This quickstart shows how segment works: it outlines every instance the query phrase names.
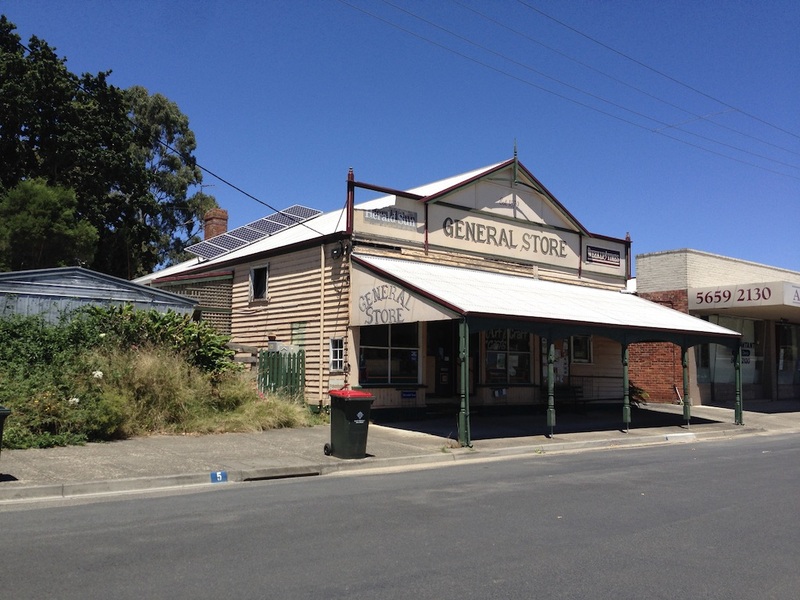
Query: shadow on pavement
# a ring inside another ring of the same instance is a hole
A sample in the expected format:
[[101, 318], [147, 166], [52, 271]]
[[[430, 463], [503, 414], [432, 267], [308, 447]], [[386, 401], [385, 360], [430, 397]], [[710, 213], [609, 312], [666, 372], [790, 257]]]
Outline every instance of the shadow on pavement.
[[[477, 408], [471, 411], [470, 427], [473, 440], [525, 437], [550, 434], [545, 411], [543, 407], [521, 407], [516, 409], [496, 410]], [[554, 432], [558, 434], [587, 432], [620, 431], [624, 429], [621, 404], [593, 404], [582, 410], [563, 408], [557, 411]], [[416, 420], [397, 420], [374, 415], [373, 422], [386, 427], [418, 432], [453, 439], [458, 439], [458, 412], [447, 414], [430, 415]], [[663, 427], [686, 427], [682, 414], [673, 414], [631, 405], [631, 416], [630, 431]], [[693, 416], [689, 425], [697, 425], [717, 422]]]
[[[772, 414], [793, 413], [800, 412], [800, 400], [791, 399], [785, 400], [777, 400], [773, 401], [767, 400], [762, 400], [744, 401], [743, 405], [744, 411], [768, 414]], [[731, 409], [735, 408], [733, 402], [726, 402], [722, 403], [710, 403], [709, 406]]]

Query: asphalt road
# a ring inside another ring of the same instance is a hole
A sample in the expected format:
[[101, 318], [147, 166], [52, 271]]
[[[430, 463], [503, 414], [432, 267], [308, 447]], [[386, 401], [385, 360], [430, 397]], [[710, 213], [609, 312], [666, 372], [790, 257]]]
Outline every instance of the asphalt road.
[[554, 455], [537, 455], [403, 472], [330, 475], [318, 478], [254, 483], [158, 497], [141, 496], [13, 508], [0, 513], [0, 597], [9, 599], [140, 598], [420, 599], [555, 598], [632, 599], [796, 599], [800, 588], [800, 439], [796, 436], [760, 436], [724, 441]]

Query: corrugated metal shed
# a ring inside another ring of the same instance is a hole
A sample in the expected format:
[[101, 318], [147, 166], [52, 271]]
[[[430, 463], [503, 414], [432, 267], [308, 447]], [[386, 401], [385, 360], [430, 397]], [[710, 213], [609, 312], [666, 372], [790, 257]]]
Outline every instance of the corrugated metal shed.
[[164, 312], [172, 311], [190, 315], [195, 309], [196, 301], [185, 297], [79, 267], [58, 268], [0, 273], [0, 317], [14, 314], [29, 315], [41, 315], [51, 321], [56, 320], [62, 315], [75, 309], [91, 305], [105, 306], [130, 304], [137, 309]]

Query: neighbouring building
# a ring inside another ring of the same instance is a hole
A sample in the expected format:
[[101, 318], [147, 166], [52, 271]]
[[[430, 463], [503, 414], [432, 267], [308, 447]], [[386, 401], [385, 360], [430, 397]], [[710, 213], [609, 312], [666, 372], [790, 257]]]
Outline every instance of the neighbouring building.
[[[207, 239], [187, 249], [197, 257], [135, 281], [198, 299], [200, 312], [230, 334], [234, 343], [263, 348], [301, 348], [305, 351], [306, 401], [327, 404], [329, 390], [356, 385], [374, 394], [373, 410], [415, 412], [450, 410], [458, 416], [460, 442], [470, 444], [469, 414], [476, 407], [545, 405], [551, 431], [559, 403], [580, 400], [620, 401], [622, 423], [630, 423], [628, 349], [642, 342], [663, 341], [685, 347], [714, 342], [736, 348], [740, 333], [635, 296], [626, 289], [631, 270], [631, 240], [591, 233], [515, 158], [407, 191], [356, 181], [352, 170], [348, 176], [345, 208], [324, 214], [298, 205]], [[356, 195], [371, 194], [372, 199], [357, 203]]]
[[130, 305], [139, 310], [171, 311], [183, 314], [193, 315], [196, 302], [184, 296], [141, 285], [109, 275], [78, 267], [61, 267], [0, 273], [0, 316], [17, 315], [43, 317], [46, 321], [54, 322], [70, 312], [86, 306], [112, 306]]
[[[681, 249], [638, 255], [636, 259], [636, 288], [639, 296], [741, 333], [741, 379], [743, 400], [775, 400], [800, 399], [800, 273], [690, 249]], [[734, 347], [715, 344], [703, 344], [693, 348], [689, 353], [690, 399], [695, 404], [728, 404], [734, 402], [736, 378]], [[670, 344], [640, 345], [632, 351], [630, 373], [658, 401], [681, 400], [682, 386], [680, 349]]]

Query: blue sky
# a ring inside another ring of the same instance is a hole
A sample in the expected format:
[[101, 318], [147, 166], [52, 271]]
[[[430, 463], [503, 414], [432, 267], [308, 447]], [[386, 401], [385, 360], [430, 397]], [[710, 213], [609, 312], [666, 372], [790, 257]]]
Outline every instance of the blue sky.
[[[405, 189], [512, 158], [515, 140], [521, 162], [593, 233], [622, 238], [630, 232], [634, 255], [686, 247], [800, 271], [800, 4], [796, 0], [664, 1], [448, 0], [190, 1], [167, 0], [1, 0], [0, 9], [15, 25], [24, 42], [35, 34], [50, 43], [74, 73], [112, 70], [111, 83], [121, 87], [141, 85], [178, 103], [198, 139], [197, 162], [277, 210], [297, 203], [328, 211], [344, 205], [347, 169], [352, 167], [359, 181]], [[230, 214], [230, 228], [255, 220], [273, 211], [206, 174], [207, 189]]]

